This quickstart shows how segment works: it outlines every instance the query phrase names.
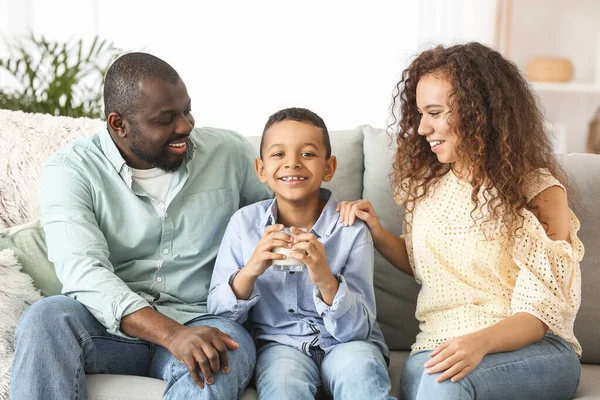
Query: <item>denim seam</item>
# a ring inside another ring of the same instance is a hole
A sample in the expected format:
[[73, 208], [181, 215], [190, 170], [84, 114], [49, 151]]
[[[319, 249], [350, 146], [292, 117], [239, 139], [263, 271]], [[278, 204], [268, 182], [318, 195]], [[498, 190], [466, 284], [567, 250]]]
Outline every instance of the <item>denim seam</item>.
[[235, 351], [242, 351], [242, 352], [245, 357], [249, 362], [248, 363], [250, 366], [247, 374], [248, 378], [244, 380], [242, 384], [238, 386], [238, 389], [246, 388], [252, 379], [255, 367], [255, 363], [250, 362], [250, 359], [251, 360], [246, 351], [245, 351], [241, 348], [239, 348]]
[[[179, 363], [184, 364], [179, 361], [180, 360], [174, 359], [176, 360], [171, 361], [170, 366], [170, 371], [171, 379], [173, 382], [177, 382], [175, 374], [175, 367], [176, 363]], [[187, 365], [186, 368], [187, 370]]]
[[[496, 365], [485, 368], [486, 369], [481, 369], [477, 371], [473, 371], [472, 374], [474, 376], [479, 374], [479, 373], [491, 370], [502, 367], [507, 366], [523, 363], [525, 361], [521, 359], [513, 361], [504, 363], [503, 363], [499, 365]], [[560, 352], [562, 353], [548, 355], [529, 357], [526, 359], [529, 360], [546, 359], [566, 356], [568, 354]]]
[[[80, 383], [82, 379], [85, 379], [85, 373], [83, 369], [84, 368], [78, 368], [77, 371], [76, 378], [74, 384], [74, 389], [75, 387], [74, 394], [74, 399], [79, 399], [80, 397], [80, 390], [79, 381]], [[82, 360], [81, 365], [84, 365], [84, 358], [82, 353]], [[84, 376], [81, 375], [83, 374]]]
[[[467, 380], [474, 388], [475, 384], [470, 379], [478, 375], [483, 372], [490, 371], [495, 369], [507, 366], [518, 364], [524, 362], [524, 360], [517, 360], [497, 365], [476, 371], [473, 371], [465, 376], [462, 380], [459, 381], [461, 389], [463, 389], [468, 395], [468, 392], [465, 388]], [[527, 360], [536, 359], [543, 359], [554, 358], [567, 355], [568, 354], [562, 352], [558, 354], [546, 355], [542, 356], [528, 357]], [[577, 392], [578, 385], [577, 385], [571, 397]], [[580, 374], [581, 376], [581, 369]]]
[[94, 339], [104, 339], [122, 343], [127, 343], [132, 345], [137, 344], [146, 345], [147, 343], [143, 341], [127, 339], [102, 335], [91, 335], [86, 338], [80, 338], [80, 339], [82, 343], [89, 340]]

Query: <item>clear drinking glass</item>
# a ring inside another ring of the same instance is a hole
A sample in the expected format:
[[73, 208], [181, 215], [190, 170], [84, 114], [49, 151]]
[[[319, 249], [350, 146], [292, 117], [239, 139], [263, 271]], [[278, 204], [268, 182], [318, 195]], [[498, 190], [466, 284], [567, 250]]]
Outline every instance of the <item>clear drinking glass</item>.
[[[288, 272], [290, 271], [299, 272], [304, 270], [305, 264], [301, 261], [288, 257], [293, 251], [289, 248], [277, 247], [272, 249], [272, 252], [285, 255], [289, 258], [282, 260], [273, 260], [271, 268], [275, 271], [281, 271]], [[291, 233], [290, 228], [286, 227], [283, 232], [293, 237], [297, 236]], [[305, 232], [307, 232], [306, 228], [297, 228]]]

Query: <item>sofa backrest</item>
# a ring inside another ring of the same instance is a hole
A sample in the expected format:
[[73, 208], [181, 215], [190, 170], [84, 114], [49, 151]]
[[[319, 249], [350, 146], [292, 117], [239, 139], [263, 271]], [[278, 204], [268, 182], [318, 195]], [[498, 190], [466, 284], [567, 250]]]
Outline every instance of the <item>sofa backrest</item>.
[[575, 322], [575, 335], [581, 343], [583, 350], [582, 361], [592, 363], [600, 364], [600, 155], [586, 154], [565, 154], [558, 157], [569, 178], [568, 183], [573, 191], [571, 207], [581, 223], [581, 227], [578, 236], [583, 243], [585, 248], [584, 258], [581, 263], [582, 281], [582, 303]]
[[[415, 317], [417, 295], [420, 287], [413, 278], [399, 271], [376, 252], [375, 261], [375, 277], [374, 281], [377, 298], [377, 308], [378, 320], [384, 333], [388, 346], [393, 350], [409, 350], [418, 332], [418, 323]], [[395, 143], [385, 130], [365, 126], [363, 148], [365, 156], [364, 164], [365, 168], [363, 179], [363, 197], [371, 202], [384, 228], [398, 235], [402, 234], [402, 220], [405, 210], [394, 202], [390, 176], [392, 162], [395, 151]]]

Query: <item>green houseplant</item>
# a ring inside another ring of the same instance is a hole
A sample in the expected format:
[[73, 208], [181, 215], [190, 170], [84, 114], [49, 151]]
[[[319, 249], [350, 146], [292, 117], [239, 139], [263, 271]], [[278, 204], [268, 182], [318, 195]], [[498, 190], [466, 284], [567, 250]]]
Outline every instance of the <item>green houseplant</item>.
[[87, 46], [82, 39], [64, 42], [50, 41], [42, 35], [38, 37], [31, 33], [20, 42], [8, 45], [10, 56], [0, 59], [0, 69], [14, 81], [13, 85], [0, 87], [0, 108], [29, 112], [78, 117], [102, 118], [102, 90], [103, 78], [107, 68], [122, 53], [113, 44], [96, 36]]

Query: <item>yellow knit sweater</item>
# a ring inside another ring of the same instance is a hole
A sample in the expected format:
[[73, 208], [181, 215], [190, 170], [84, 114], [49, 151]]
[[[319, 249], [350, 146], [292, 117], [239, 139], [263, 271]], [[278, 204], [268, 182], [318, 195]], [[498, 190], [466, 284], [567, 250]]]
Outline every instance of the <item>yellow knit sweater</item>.
[[[570, 241], [554, 241], [548, 238], [542, 225], [531, 212], [523, 209], [524, 227], [515, 235], [498, 234], [499, 220], [489, 225], [474, 224], [471, 214], [473, 207], [471, 185], [448, 172], [434, 186], [427, 197], [419, 200], [412, 216], [412, 223], [405, 224], [404, 235], [411, 265], [417, 282], [422, 285], [418, 298], [416, 316], [420, 323], [420, 330], [411, 352], [433, 349], [444, 341], [480, 330], [516, 313], [525, 312], [535, 316], [549, 326], [549, 332], [557, 335], [569, 342], [580, 357], [582, 349], [573, 332], [574, 321], [581, 300], [581, 278], [579, 264], [585, 249], [576, 235], [581, 224], [571, 210]], [[555, 185], [565, 188], [543, 169], [526, 180], [528, 201], [545, 189]], [[483, 230], [494, 239], [487, 240]], [[487, 216], [485, 210], [478, 215]]]

